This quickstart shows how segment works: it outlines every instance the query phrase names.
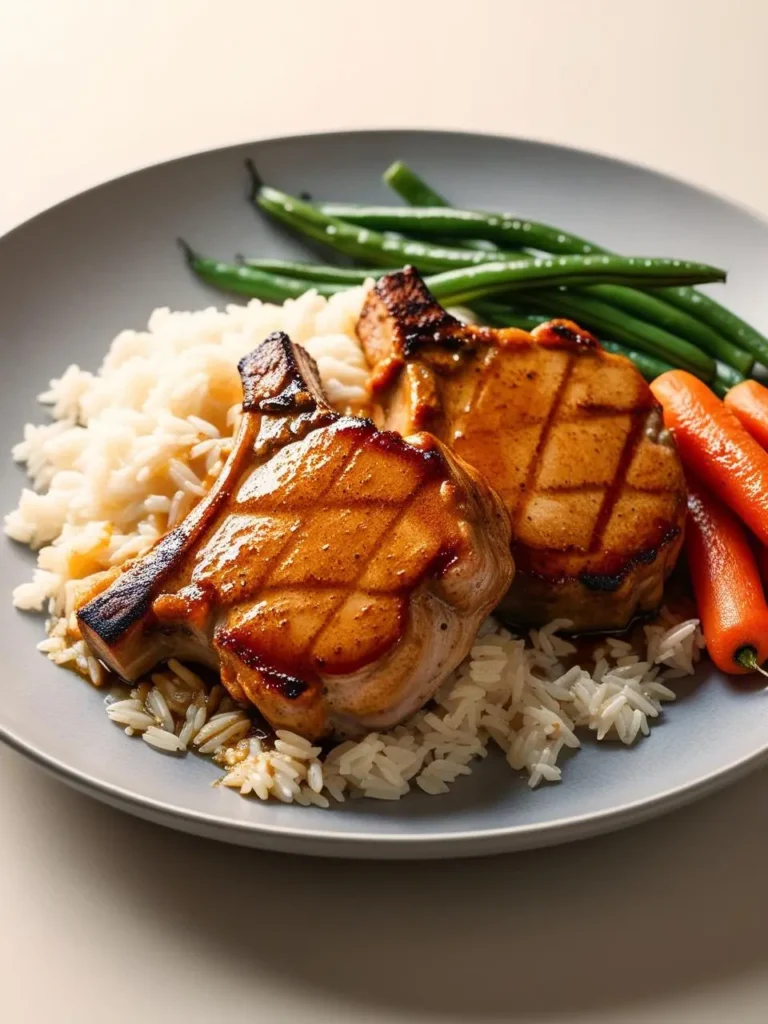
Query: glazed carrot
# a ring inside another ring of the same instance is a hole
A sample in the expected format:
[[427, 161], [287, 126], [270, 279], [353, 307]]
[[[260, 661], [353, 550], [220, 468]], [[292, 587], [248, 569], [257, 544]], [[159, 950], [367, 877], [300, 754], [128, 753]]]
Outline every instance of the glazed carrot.
[[768, 594], [768, 548], [758, 544], [755, 550], [758, 567], [763, 584], [764, 592]]
[[755, 380], [747, 380], [729, 389], [724, 400], [725, 404], [736, 416], [743, 426], [762, 447], [768, 449], [768, 389]]
[[747, 432], [733, 413], [704, 383], [685, 371], [673, 370], [660, 376], [649, 386], [663, 408], [665, 424], [674, 435], [683, 463], [729, 506], [763, 544], [768, 545], [768, 454]]
[[731, 511], [698, 483], [689, 483], [689, 513], [686, 538], [686, 547], [690, 574], [709, 655], [718, 668], [729, 674], [740, 674], [757, 669], [768, 657], [768, 609], [757, 563], [744, 528]]

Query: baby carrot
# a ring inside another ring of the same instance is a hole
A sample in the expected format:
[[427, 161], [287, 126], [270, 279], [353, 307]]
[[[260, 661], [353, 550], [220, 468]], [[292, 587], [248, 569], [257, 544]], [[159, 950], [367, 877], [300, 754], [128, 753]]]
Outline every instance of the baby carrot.
[[768, 609], [756, 560], [743, 526], [728, 508], [696, 482], [689, 482], [688, 520], [686, 542], [689, 569], [708, 652], [712, 660], [721, 671], [731, 674], [741, 674], [758, 669], [768, 656]]
[[758, 382], [753, 380], [746, 380], [730, 389], [725, 398], [725, 404], [736, 416], [743, 426], [762, 447], [768, 449], [768, 389]]
[[665, 424], [674, 435], [683, 463], [691, 470], [735, 512], [763, 544], [768, 545], [768, 454], [747, 432], [736, 417], [708, 387], [692, 375], [682, 370], [671, 370], [651, 383], [651, 390], [663, 408]]
[[762, 545], [756, 545], [756, 555], [758, 567], [763, 584], [764, 592], [768, 593], [768, 548]]

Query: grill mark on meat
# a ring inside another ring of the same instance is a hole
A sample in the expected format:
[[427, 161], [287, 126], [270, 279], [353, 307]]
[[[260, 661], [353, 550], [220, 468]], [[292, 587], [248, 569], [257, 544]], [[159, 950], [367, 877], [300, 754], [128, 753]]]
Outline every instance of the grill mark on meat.
[[[572, 485], [565, 484], [561, 485], [550, 485], [540, 493], [561, 495], [562, 496], [581, 493], [587, 490], [592, 490], [597, 491], [601, 489], [599, 485], [589, 486], [591, 485], [578, 484]], [[630, 484], [625, 481], [623, 485], [625, 491], [635, 493], [647, 495], [667, 495], [673, 493], [669, 488], [661, 487], [642, 487]]]
[[[259, 671], [267, 688], [279, 693], [287, 700], [295, 700], [302, 696], [310, 685], [288, 672], [280, 671], [277, 666], [269, 666], [237, 631], [219, 629], [216, 633], [214, 643], [232, 652], [250, 668]], [[276, 552], [273, 558], [273, 568], [264, 581], [264, 586], [259, 588], [259, 597], [272, 593], [284, 593], [292, 588], [282, 586], [268, 587], [269, 578], [274, 575], [296, 545], [299, 539], [296, 534], [291, 532], [287, 537], [285, 542]], [[353, 458], [358, 455], [364, 445], [360, 444], [351, 449], [340, 461], [339, 465], [326, 486], [317, 496], [319, 500], [332, 489]], [[324, 589], [338, 589], [329, 584], [327, 588], [317, 585], [314, 589], [304, 585], [295, 589], [305, 592], [315, 589], [319, 592]], [[311, 636], [307, 642], [307, 648], [314, 642]], [[328, 619], [332, 618], [335, 610], [331, 609]], [[246, 504], [243, 513], [248, 514]]]
[[[340, 613], [344, 606], [357, 591], [357, 584], [363, 577], [367, 571], [373, 558], [379, 553], [375, 548], [367, 559], [361, 559], [362, 564], [357, 573], [350, 582], [348, 594], [340, 606], [331, 610], [314, 635], [310, 640], [307, 649], [316, 650], [319, 640], [329, 627], [336, 616]], [[402, 520], [408, 512], [419, 494], [425, 487], [427, 481], [422, 481], [410, 495], [404, 506], [393, 519], [385, 525], [378, 539], [387, 531], [393, 531]]]
[[590, 543], [588, 549], [591, 554], [598, 551], [602, 543], [605, 530], [624, 487], [629, 468], [644, 435], [644, 430], [646, 414], [644, 408], [631, 413], [632, 423], [626, 438], [613, 479], [605, 489], [602, 503], [596, 518]]
[[[394, 597], [402, 600], [426, 578], [440, 578], [458, 556], [459, 545], [448, 545], [438, 550], [417, 576], [399, 588], [361, 591], [357, 586], [379, 552], [379, 543], [386, 534], [391, 533], [410, 512], [413, 504], [427, 487], [447, 473], [447, 466], [438, 449], [423, 451], [407, 444], [399, 435], [391, 431], [377, 432], [372, 424], [365, 424], [359, 432], [367, 434], [345, 456], [322, 491], [318, 493], [313, 502], [315, 509], [323, 513], [336, 509], [344, 511], [364, 503], [358, 499], [334, 502], [324, 500], [356, 458], [365, 458], [367, 447], [389, 451], [413, 461], [422, 477], [404, 504], [401, 500], [397, 514], [382, 523], [376, 544], [366, 558], [361, 559], [357, 573], [342, 585], [310, 578], [296, 584], [272, 582], [303, 539], [300, 533], [291, 533], [272, 559], [272, 569], [258, 589], [259, 600], [271, 595], [293, 593], [326, 593], [344, 591], [344, 597], [340, 604], [331, 607], [294, 658], [290, 667], [274, 664], [259, 652], [257, 645], [235, 631], [217, 631], [215, 643], [223, 635], [223, 646], [242, 659], [248, 666], [270, 675], [272, 689], [281, 693], [282, 680], [288, 680], [296, 698], [302, 694], [290, 681], [295, 679], [293, 672], [299, 671], [304, 678], [317, 681], [320, 666], [313, 654], [322, 636], [331, 628], [349, 600], [362, 593], [381, 598]], [[243, 514], [267, 515], [294, 511], [290, 505], [269, 510], [259, 498], [243, 503]], [[370, 651], [364, 660], [345, 662], [343, 672], [355, 671], [370, 660]], [[382, 508], [382, 501], [367, 502], [367, 507]], [[248, 606], [250, 601], [234, 604]], [[287, 691], [282, 695], [292, 699]]]
[[507, 589], [513, 573], [508, 518], [498, 496], [436, 439], [425, 434], [408, 439], [391, 432], [378, 432], [372, 421], [338, 416], [326, 403], [312, 358], [279, 333], [241, 362], [245, 410], [230, 455], [212, 488], [177, 529], [128, 566], [99, 578], [78, 610], [83, 636], [94, 652], [126, 680], [133, 681], [170, 656], [220, 664], [222, 682], [237, 701], [251, 701], [276, 727], [292, 728], [314, 738], [339, 727], [345, 731], [390, 727], [420, 706], [468, 651], [474, 631]]
[[[328, 582], [320, 580], [315, 580], [307, 582], [279, 584], [274, 586], [259, 589], [259, 596], [267, 597], [276, 594], [306, 593], [313, 594], [321, 594], [342, 589], [338, 583]], [[417, 582], [426, 575], [438, 578], [448, 570], [456, 557], [456, 547], [450, 545], [437, 552], [435, 556], [427, 563], [425, 569], [416, 577]], [[401, 587], [389, 588], [366, 587], [357, 589], [353, 592], [360, 595], [375, 597], [386, 596], [404, 596], [411, 590], [410, 584], [406, 584]], [[237, 604], [228, 607], [238, 607]]]
[[574, 355], [569, 355], [560, 381], [551, 405], [542, 426], [541, 431], [526, 472], [526, 477], [521, 489], [521, 497], [512, 521], [513, 536], [524, 514], [530, 499], [540, 467], [541, 454], [545, 451], [552, 429], [557, 417], [557, 413], [568, 386], [574, 365]]
[[[273, 567], [259, 588], [259, 592], [269, 590], [269, 582], [300, 539], [295, 533], [289, 532], [285, 542], [276, 552], [273, 558]], [[323, 497], [329, 493], [354, 457], [359, 454], [362, 444], [358, 444], [342, 457], [340, 464], [331, 475], [326, 487], [318, 491], [316, 498], [318, 503]], [[256, 502], [245, 502], [243, 506], [243, 514], [254, 514], [275, 515], [284, 511], [289, 513], [296, 510], [291, 508], [269, 509]], [[276, 586], [274, 590], [284, 590], [284, 587]], [[335, 507], [349, 507], [340, 505]]]
[[[460, 546], [458, 542], [440, 547], [417, 574], [400, 588], [378, 590], [373, 588], [361, 589], [357, 586], [380, 551], [377, 545], [367, 558], [361, 559], [357, 574], [344, 584], [318, 581], [269, 585], [269, 576], [265, 586], [259, 588], [259, 600], [272, 594], [345, 592], [341, 603], [331, 607], [312, 634], [307, 637], [304, 647], [292, 658], [290, 668], [265, 657], [254, 642], [250, 642], [237, 630], [217, 632], [216, 640], [247, 664], [269, 678], [271, 688], [289, 699], [298, 699], [311, 684], [316, 684], [325, 665], [315, 654], [320, 641], [351, 599], [360, 596], [395, 598], [401, 601], [399, 616], [401, 620], [406, 611], [406, 597], [426, 578], [441, 578], [459, 556]], [[397, 526], [410, 512], [412, 505], [433, 481], [433, 472], [428, 471], [393, 518], [384, 523], [378, 539], [395, 530]], [[356, 671], [372, 659], [369, 650], [362, 660], [349, 659], [334, 668], [333, 674], [344, 674]], [[270, 575], [274, 575], [291, 555], [286, 544]], [[390, 433], [388, 443], [403, 448], [403, 440], [397, 435]], [[364, 452], [368, 439], [347, 458], [347, 466], [356, 454]], [[299, 672], [306, 683], [303, 688], [297, 688], [295, 672]], [[289, 539], [295, 544], [300, 539], [293, 536]], [[378, 442], [379, 438], [375, 436], [370, 441]], [[340, 470], [333, 483], [342, 475]]]
[[465, 431], [465, 425], [469, 416], [471, 416], [472, 410], [481, 399], [486, 388], [492, 384], [492, 377], [490, 371], [493, 364], [493, 357], [484, 359], [478, 378], [467, 402], [466, 407], [457, 423], [453, 433], [453, 439], [455, 440], [463, 435]]
[[[269, 506], [260, 503], [252, 510], [259, 515], [277, 515], [285, 511], [291, 511], [279, 506]], [[360, 498], [355, 500], [355, 507], [360, 507], [373, 509], [389, 503], [377, 498]], [[333, 510], [344, 511], [350, 508], [349, 502], [340, 501], [329, 501], [323, 505], [323, 510]], [[244, 503], [243, 510], [243, 514], [250, 513], [249, 509]], [[391, 504], [397, 504], [394, 500]]]
[[[649, 388], [625, 359], [605, 353], [595, 337], [569, 321], [545, 322], [531, 334], [515, 329], [493, 329], [451, 322], [412, 267], [381, 278], [368, 295], [357, 329], [372, 368], [372, 389], [390, 423], [407, 433], [418, 413], [406, 387], [409, 369], [426, 367], [436, 378], [442, 413], [431, 420], [432, 428], [497, 487], [513, 519], [513, 551], [519, 572], [500, 614], [523, 615], [518, 621], [542, 621], [563, 615], [591, 628], [624, 625], [634, 612], [660, 601], [663, 583], [679, 552], [685, 506], [683, 473], [673, 447], [644, 448], [640, 430], [653, 442], [652, 425], [662, 420]], [[616, 601], [587, 597], [587, 590], [612, 588], [619, 579], [627, 581]], [[440, 331], [451, 332], [450, 346]], [[567, 363], [569, 379], [560, 379]], [[475, 359], [483, 366], [476, 377]], [[489, 349], [494, 363], [484, 362]], [[558, 390], [558, 404], [549, 404]]]

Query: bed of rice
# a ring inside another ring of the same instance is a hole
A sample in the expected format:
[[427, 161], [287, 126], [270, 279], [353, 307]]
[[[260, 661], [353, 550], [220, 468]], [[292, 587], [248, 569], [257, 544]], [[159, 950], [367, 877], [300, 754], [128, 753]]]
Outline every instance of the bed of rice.
[[[365, 407], [367, 371], [354, 329], [366, 289], [357, 287], [326, 300], [311, 292], [281, 307], [258, 302], [196, 312], [154, 311], [146, 331], [123, 331], [117, 336], [97, 374], [70, 366], [39, 399], [53, 411], [48, 424], [26, 426], [13, 458], [25, 464], [32, 482], [4, 523], [8, 536], [39, 551], [33, 580], [16, 588], [13, 601], [19, 609], [48, 612], [47, 637], [39, 646], [51, 659], [103, 686], [107, 674], [79, 637], [74, 612], [76, 596], [85, 579], [143, 553], [205, 493], [226, 459], [240, 413], [239, 359], [275, 330], [284, 330], [315, 357], [330, 400], [341, 409]], [[227, 770], [220, 783], [247, 795], [322, 806], [352, 795], [397, 800], [415, 786], [430, 794], [442, 793], [493, 746], [500, 747], [512, 769], [527, 772], [529, 785], [560, 780], [559, 756], [564, 748], [578, 748], [580, 729], [629, 744], [644, 735], [674, 693], [665, 682], [691, 672], [704, 644], [696, 620], [677, 621], [666, 612], [634, 644], [609, 637], [586, 664], [578, 664], [574, 646], [557, 634], [570, 624], [561, 619], [520, 639], [489, 619], [469, 655], [429, 706], [394, 731], [344, 743], [325, 753], [295, 734], [280, 732], [269, 745], [255, 731], [250, 717], [217, 685], [210, 687], [189, 667], [173, 661], [106, 709], [110, 718], [130, 735], [138, 734], [154, 749], [179, 756], [191, 749], [213, 757]]]

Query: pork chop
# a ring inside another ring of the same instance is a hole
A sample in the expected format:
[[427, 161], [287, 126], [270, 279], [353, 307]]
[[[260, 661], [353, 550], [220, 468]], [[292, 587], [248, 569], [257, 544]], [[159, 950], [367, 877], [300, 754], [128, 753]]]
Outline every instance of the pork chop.
[[378, 430], [370, 420], [339, 416], [325, 401], [312, 359], [284, 335], [274, 334], [242, 361], [243, 415], [231, 455], [210, 492], [178, 527], [161, 539], [150, 552], [100, 584], [77, 614], [82, 634], [96, 655], [124, 679], [134, 681], [160, 661], [174, 656], [217, 666], [227, 689], [236, 700], [252, 703], [274, 727], [289, 728], [309, 738], [391, 727], [419, 708], [468, 652], [480, 624], [508, 588], [513, 572], [508, 518], [502, 502], [481, 477], [427, 433], [407, 438]]
[[436, 302], [415, 270], [410, 268], [382, 277], [368, 295], [357, 329], [372, 369], [372, 387], [384, 426], [404, 433], [427, 428], [483, 474], [502, 497], [511, 516], [516, 576], [498, 611], [507, 622], [537, 625], [561, 616], [572, 621], [577, 631], [625, 628], [635, 614], [652, 610], [661, 602], [664, 582], [680, 553], [686, 504], [682, 466], [649, 387], [628, 359], [604, 351], [595, 338], [569, 321], [557, 320], [541, 325], [532, 334], [516, 329], [497, 330], [460, 323]]

